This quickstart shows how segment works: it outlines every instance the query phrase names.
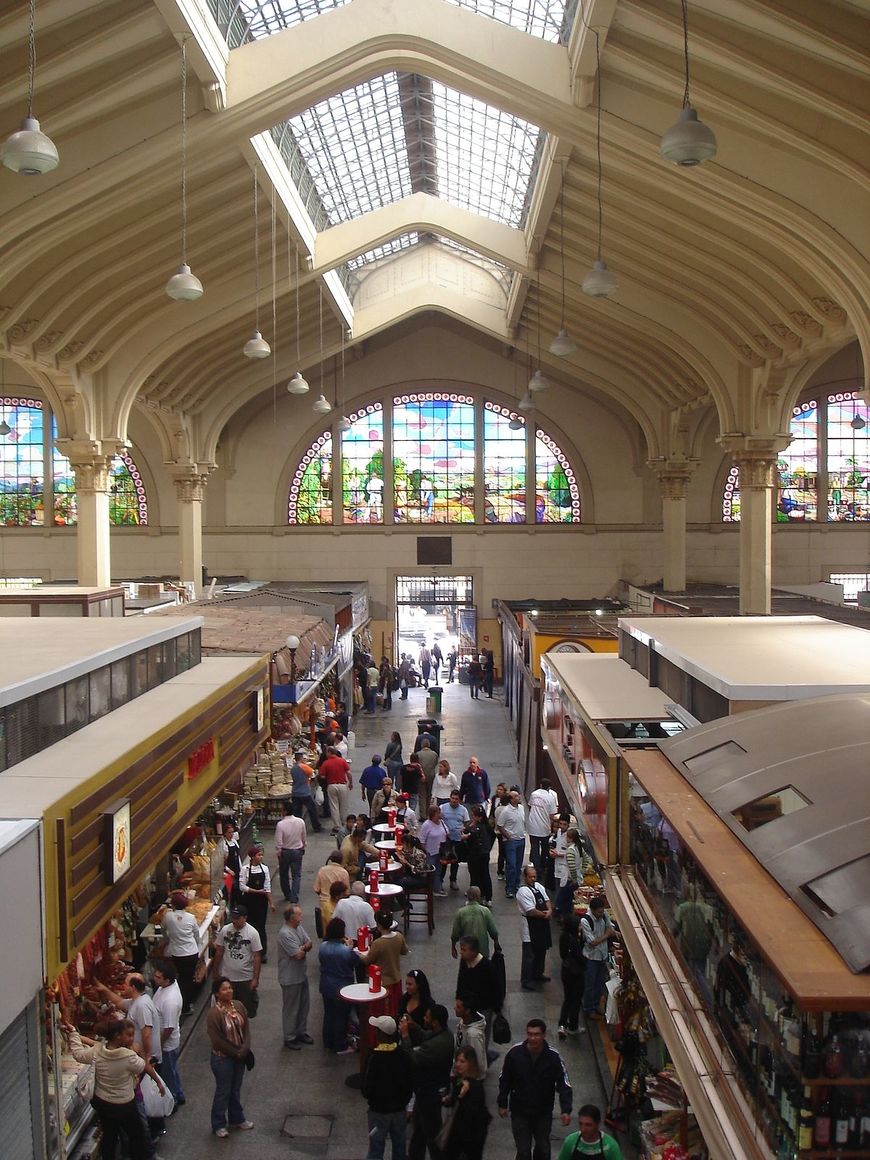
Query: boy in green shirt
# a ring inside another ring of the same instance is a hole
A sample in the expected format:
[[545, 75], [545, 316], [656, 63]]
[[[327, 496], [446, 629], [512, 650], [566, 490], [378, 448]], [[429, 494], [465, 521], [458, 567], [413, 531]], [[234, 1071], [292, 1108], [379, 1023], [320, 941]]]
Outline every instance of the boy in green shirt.
[[575, 1157], [590, 1156], [603, 1157], [607, 1160], [623, 1160], [621, 1149], [614, 1138], [600, 1131], [601, 1112], [597, 1106], [589, 1104], [581, 1107], [578, 1113], [579, 1132], [569, 1135], [564, 1141], [557, 1160], [571, 1160]]

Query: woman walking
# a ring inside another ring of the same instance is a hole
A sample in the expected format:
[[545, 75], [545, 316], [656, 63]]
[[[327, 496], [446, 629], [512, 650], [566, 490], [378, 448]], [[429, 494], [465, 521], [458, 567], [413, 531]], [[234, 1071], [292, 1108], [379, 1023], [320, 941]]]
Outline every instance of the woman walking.
[[145, 1160], [150, 1153], [150, 1142], [146, 1141], [145, 1123], [139, 1112], [135, 1094], [136, 1083], [144, 1071], [156, 1082], [161, 1095], [165, 1092], [163, 1083], [152, 1064], [141, 1057], [133, 1047], [135, 1027], [131, 1019], [115, 1018], [100, 1027], [100, 1039], [84, 1041], [75, 1027], [66, 1020], [62, 1026], [68, 1037], [70, 1052], [78, 1062], [94, 1064], [95, 1074], [93, 1106], [99, 1120], [102, 1132], [101, 1154], [104, 1160], [115, 1160], [119, 1136], [122, 1131], [127, 1138], [130, 1160]]
[[450, 1093], [444, 1101], [445, 1106], [452, 1109], [452, 1118], [446, 1133], [446, 1142], [440, 1141], [442, 1153], [454, 1160], [482, 1160], [491, 1114], [488, 1110], [476, 1052], [472, 1047], [461, 1047], [457, 1053], [454, 1064], [454, 1075]]
[[398, 731], [393, 731], [384, 749], [383, 759], [386, 769], [394, 784], [398, 784], [398, 779], [401, 774], [403, 763], [403, 746], [401, 736]]
[[263, 863], [264, 849], [259, 845], [253, 845], [250, 849], [248, 861], [242, 866], [239, 877], [239, 888], [244, 904], [247, 909], [248, 922], [258, 931], [262, 945], [262, 963], [267, 962], [267, 920], [270, 909], [273, 913], [276, 909], [272, 899], [270, 873], [268, 867]]
[[250, 1030], [247, 1012], [243, 1004], [234, 998], [233, 984], [227, 978], [220, 976], [214, 980], [212, 987], [214, 1003], [207, 1016], [207, 1032], [211, 1047], [211, 1069], [215, 1079], [215, 1090], [211, 1112], [211, 1129], [217, 1138], [226, 1138], [229, 1134], [228, 1127], [243, 1130], [250, 1130], [255, 1126], [246, 1118], [241, 1102], [241, 1090], [246, 1068], [246, 1060], [250, 1052]]

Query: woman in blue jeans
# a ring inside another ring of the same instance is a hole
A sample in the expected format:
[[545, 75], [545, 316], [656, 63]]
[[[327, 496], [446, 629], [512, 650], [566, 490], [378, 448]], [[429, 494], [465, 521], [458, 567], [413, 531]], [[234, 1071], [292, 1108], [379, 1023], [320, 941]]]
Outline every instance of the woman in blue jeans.
[[357, 952], [345, 943], [346, 928], [343, 919], [332, 918], [327, 925], [319, 952], [319, 958], [321, 974], [319, 988], [324, 1008], [322, 1031], [324, 1047], [340, 1054], [348, 1054], [354, 1049], [348, 1046], [347, 1029], [350, 1007], [340, 996], [340, 989], [355, 982], [355, 968], [357, 961]]
[[226, 1138], [229, 1134], [228, 1128], [250, 1130], [255, 1126], [246, 1118], [241, 1102], [241, 1089], [246, 1069], [245, 1061], [250, 1051], [250, 1032], [247, 1012], [243, 1004], [234, 998], [233, 984], [223, 976], [214, 980], [212, 988], [214, 1003], [207, 1016], [207, 1030], [211, 1046], [211, 1067], [215, 1080], [215, 1092], [211, 1112], [211, 1125], [213, 1133], [219, 1138]]

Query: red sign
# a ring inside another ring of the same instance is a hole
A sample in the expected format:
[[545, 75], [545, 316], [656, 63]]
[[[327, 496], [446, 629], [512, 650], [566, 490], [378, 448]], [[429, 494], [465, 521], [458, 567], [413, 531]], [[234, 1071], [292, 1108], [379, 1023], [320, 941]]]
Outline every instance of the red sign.
[[189, 756], [187, 763], [187, 779], [191, 780], [197, 777], [215, 758], [216, 752], [214, 739], [208, 739], [194, 753]]

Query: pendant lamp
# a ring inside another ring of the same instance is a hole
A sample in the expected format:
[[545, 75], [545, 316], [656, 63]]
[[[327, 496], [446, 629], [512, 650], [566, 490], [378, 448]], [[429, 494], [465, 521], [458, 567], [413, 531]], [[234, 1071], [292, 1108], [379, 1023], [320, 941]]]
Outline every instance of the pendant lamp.
[[263, 339], [260, 329], [259, 316], [260, 283], [259, 258], [258, 200], [258, 182], [257, 165], [255, 164], [253, 173], [254, 191], [254, 224], [255, 244], [254, 248], [255, 264], [255, 329], [253, 335], [245, 344], [243, 348], [243, 354], [250, 359], [261, 359], [269, 357], [272, 352], [268, 342]]
[[596, 82], [597, 88], [596, 115], [597, 191], [597, 257], [592, 268], [586, 275], [581, 284], [582, 292], [592, 297], [607, 297], [615, 293], [618, 288], [617, 278], [608, 268], [602, 257], [603, 223], [601, 139], [601, 77], [600, 44], [598, 32], [593, 30], [595, 36], [596, 56]]
[[320, 355], [321, 391], [320, 395], [313, 405], [313, 411], [317, 414], [323, 415], [329, 413], [332, 409], [332, 405], [326, 397], [324, 389], [323, 354], [323, 289], [321, 283], [319, 290], [319, 333]]
[[[294, 246], [295, 264], [295, 275], [294, 279], [295, 289], [296, 354], [298, 366], [301, 361], [300, 317], [299, 261], [298, 256], [298, 250]], [[287, 384], [287, 391], [294, 395], [303, 395], [309, 392], [309, 384], [298, 369]]]
[[530, 392], [527, 391], [517, 404], [518, 410], [525, 412], [529, 412], [535, 410], [535, 404], [534, 399]]
[[564, 202], [565, 168], [563, 163], [560, 193], [560, 251], [561, 273], [561, 324], [558, 334], [554, 337], [549, 346], [549, 352], [558, 357], [567, 357], [576, 352], [577, 346], [573, 339], [568, 335], [566, 325], [566, 292], [565, 269], [564, 216]]
[[33, 115], [33, 104], [36, 56], [35, 33], [35, 18], [36, 0], [30, 0], [29, 13], [28, 54], [28, 114], [22, 121], [20, 129], [9, 136], [0, 151], [3, 165], [14, 172], [27, 176], [35, 176], [52, 171], [59, 163], [58, 151], [51, 139], [41, 131], [39, 122]]
[[682, 107], [677, 122], [663, 134], [660, 143], [660, 153], [665, 159], [684, 167], [694, 166], [714, 157], [717, 151], [717, 143], [713, 131], [699, 119], [696, 111], [690, 102], [689, 54], [688, 45], [688, 15], [687, 0], [681, 0], [682, 11], [685, 83]]
[[177, 301], [194, 301], [203, 296], [203, 287], [200, 281], [192, 272], [187, 260], [187, 158], [187, 75], [186, 40], [182, 40], [181, 49], [181, 104], [182, 108], [181, 125], [181, 204], [182, 224], [181, 247], [181, 264], [178, 270], [168, 281], [165, 288], [167, 296]]

